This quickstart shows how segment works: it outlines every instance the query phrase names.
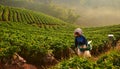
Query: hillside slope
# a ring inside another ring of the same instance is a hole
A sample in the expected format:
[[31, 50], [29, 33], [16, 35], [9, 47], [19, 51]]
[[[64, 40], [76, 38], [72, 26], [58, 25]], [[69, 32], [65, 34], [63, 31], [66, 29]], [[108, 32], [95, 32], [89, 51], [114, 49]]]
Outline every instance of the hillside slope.
[[64, 7], [59, 6], [53, 3], [52, 0], [1, 0], [0, 3], [1, 5], [8, 6], [16, 7], [29, 9], [30, 10], [41, 12], [48, 15], [58, 18], [66, 22], [72, 23], [76, 21], [78, 18], [79, 17], [72, 9], [68, 8], [64, 9]]
[[60, 20], [60, 19], [55, 18], [51, 16], [49, 16], [39, 12], [36, 12], [28, 10], [15, 8], [10, 7], [0, 6], [0, 21], [5, 21], [20, 22], [25, 22], [29, 24], [36, 24], [41, 26], [42, 25], [49, 25], [53, 26], [56, 25], [65, 24], [65, 22]]
[[[49, 54], [56, 53], [55, 57], [58, 54], [55, 52], [60, 52], [60, 51], [69, 47], [70, 47], [70, 43], [71, 43], [74, 41], [69, 39], [73, 39], [73, 37], [69, 37], [67, 36], [72, 36], [72, 32], [74, 28], [75, 30], [75, 26], [64, 22], [64, 21], [58, 19], [44, 14], [42, 13], [35, 12], [23, 9], [14, 8], [10, 7], [0, 6], [0, 17], [1, 15], [0, 22], [0, 57], [1, 58], [0, 60], [2, 60], [2, 58], [6, 58], [8, 59], [16, 52], [18, 53], [28, 61], [28, 63], [36, 64], [40, 66], [43, 65], [43, 66], [47, 64], [44, 60], [43, 62], [43, 60], [47, 54]], [[54, 62], [50, 62], [51, 64]], [[34, 60], [31, 59], [35, 58], [34, 59]], [[48, 59], [47, 61], [49, 61]], [[49, 63], [48, 65], [50, 65]], [[42, 59], [39, 59], [40, 58]], [[40, 62], [42, 63], [39, 63]]]
[[[0, 60], [2, 60], [2, 58], [6, 58], [9, 59], [9, 57], [13, 55], [13, 53], [17, 52], [18, 53], [30, 63], [40, 66], [45, 66], [49, 65], [54, 64], [52, 61], [48, 62], [44, 62], [49, 60], [42, 61], [43, 60], [47, 54], [53, 54], [56, 59], [59, 60], [70, 57], [71, 54], [69, 49], [74, 46], [74, 39], [73, 32], [76, 27], [79, 27], [74, 25], [66, 23], [60, 20], [44, 14], [27, 10], [20, 9], [8, 7], [1, 6], [1, 10], [0, 17], [1, 15], [0, 22]], [[116, 42], [119, 38], [120, 40], [120, 25], [116, 25], [114, 26], [110, 26], [91, 28], [83, 28], [84, 34], [88, 40], [92, 40], [93, 42], [93, 44], [92, 55], [96, 55], [95, 56], [109, 49], [110, 48], [106, 45], [108, 41], [108, 39], [107, 35], [110, 34], [114, 34], [116, 38]], [[42, 24], [42, 28], [41, 26]], [[50, 60], [52, 59], [48, 59]]]

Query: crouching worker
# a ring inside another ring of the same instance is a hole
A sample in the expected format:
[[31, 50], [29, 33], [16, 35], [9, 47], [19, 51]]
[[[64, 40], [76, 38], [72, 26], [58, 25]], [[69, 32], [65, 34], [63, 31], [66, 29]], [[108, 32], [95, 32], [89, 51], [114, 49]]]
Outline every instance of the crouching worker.
[[90, 48], [88, 44], [87, 40], [83, 35], [83, 33], [81, 29], [80, 28], [76, 28], [78, 29], [75, 29], [74, 33], [75, 39], [75, 48], [76, 46], [75, 50], [78, 56], [89, 57], [91, 57], [90, 50]]
[[116, 39], [113, 34], [109, 34], [108, 36], [109, 40], [108, 44], [109, 43], [108, 45], [113, 48], [115, 48], [116, 44]]

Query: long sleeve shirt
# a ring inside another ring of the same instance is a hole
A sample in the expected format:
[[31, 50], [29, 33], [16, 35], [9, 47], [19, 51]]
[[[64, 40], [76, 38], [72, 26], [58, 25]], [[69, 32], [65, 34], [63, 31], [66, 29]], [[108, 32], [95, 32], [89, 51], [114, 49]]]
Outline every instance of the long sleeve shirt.
[[88, 46], [86, 45], [88, 45], [87, 40], [82, 34], [81, 36], [79, 36], [75, 37], [75, 46], [76, 48], [79, 44], [79, 46], [84, 45]]

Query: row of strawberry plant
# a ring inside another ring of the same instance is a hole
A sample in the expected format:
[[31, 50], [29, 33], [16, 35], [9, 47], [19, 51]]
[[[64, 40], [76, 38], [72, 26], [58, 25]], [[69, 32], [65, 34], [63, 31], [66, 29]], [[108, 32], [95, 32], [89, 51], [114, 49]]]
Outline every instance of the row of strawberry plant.
[[120, 50], [113, 50], [112, 52], [111, 50], [109, 54], [105, 54], [98, 59], [97, 61], [93, 61], [93, 60], [87, 58], [73, 57], [67, 60], [65, 60], [61, 62], [55, 66], [50, 69], [71, 69], [69, 68], [74, 69], [119, 69], [120, 67], [120, 51], [119, 53]]
[[[20, 53], [25, 56], [23, 57], [29, 58], [28, 56], [30, 55], [34, 55], [30, 58], [36, 57], [38, 57], [38, 53], [39, 54], [43, 55], [49, 52], [50, 52], [54, 51], [53, 52], [57, 58], [58, 54], [55, 53], [59, 53], [58, 52], [64, 53], [64, 49], [68, 48], [69, 47], [73, 44], [74, 44], [74, 39], [73, 32], [75, 28], [71, 26], [62, 27], [62, 28], [54, 30], [55, 29], [49, 29], [41, 28], [27, 24], [23, 23], [13, 22], [0, 22], [0, 48], [4, 48], [4, 49], [6, 48], [7, 50], [7, 47], [11, 47], [12, 49], [12, 46], [18, 47], [21, 50]], [[102, 28], [104, 27], [97, 29], [99, 28], [95, 28], [98, 30], [96, 30], [92, 28], [86, 29], [82, 29], [85, 31], [85, 35], [90, 41], [90, 39], [93, 40], [93, 50], [96, 54], [97, 53], [96, 50], [98, 49], [103, 51], [103, 49], [99, 47], [104, 47], [104, 41], [107, 41], [108, 37], [107, 39], [106, 37], [110, 30], [112, 33], [115, 33], [115, 37], [117, 35], [119, 35], [119, 25], [117, 26], [111, 26], [114, 27], [109, 30], [109, 28], [108, 30], [106, 27]], [[10, 54], [10, 52], [5, 53], [8, 54]], [[115, 31], [116, 32], [113, 32], [111, 30]], [[106, 36], [102, 36], [102, 35], [106, 35]], [[62, 55], [63, 54], [59, 54], [60, 55]], [[17, 50], [12, 50], [15, 51]], [[107, 29], [103, 29], [105, 28]], [[116, 29], [117, 27], [117, 31]], [[106, 32], [107, 30], [108, 32]], [[119, 38], [118, 36], [117, 38]], [[97, 32], [99, 33], [96, 33]], [[94, 35], [91, 35], [92, 34]]]
[[43, 24], [52, 25], [57, 25], [64, 24], [66, 23], [58, 19], [44, 14], [39, 12], [29, 11], [31, 10], [20, 9], [9, 7], [0, 6], [0, 12], [1, 10], [0, 16], [1, 16], [0, 20], [3, 21], [7, 21], [22, 22], [26, 22], [30, 24], [32, 23], [33, 24], [34, 23], [39, 25]]
[[[64, 49], [65, 48], [69, 47], [71, 42], [71, 37], [66, 37], [68, 36], [67, 32], [66, 32], [63, 30], [56, 29], [58, 30], [50, 29], [48, 29], [48, 30], [34, 26], [32, 26], [28, 24], [21, 23], [11, 22], [0, 22], [0, 33], [1, 31], [0, 38], [1, 36], [0, 41], [0, 48], [5, 48], [15, 46], [19, 48], [20, 50], [20, 54], [24, 55], [25, 58], [28, 58], [28, 55], [34, 55], [31, 57], [35, 58], [33, 57], [39, 57], [46, 54], [49, 52], [49, 53], [53, 51], [59, 51]], [[8, 54], [10, 54], [10, 52], [5, 53]], [[70, 34], [69, 36], [71, 36]], [[38, 55], [39, 53], [39, 56]]]

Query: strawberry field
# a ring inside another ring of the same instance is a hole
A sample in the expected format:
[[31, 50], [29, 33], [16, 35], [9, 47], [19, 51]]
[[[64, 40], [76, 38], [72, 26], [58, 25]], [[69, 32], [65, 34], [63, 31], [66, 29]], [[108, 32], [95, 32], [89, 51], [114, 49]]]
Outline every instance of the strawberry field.
[[[74, 45], [74, 37], [73, 35], [74, 29], [78, 27], [77, 25], [71, 24], [66, 23], [58, 19], [44, 14], [24, 9], [21, 9], [9, 7], [0, 6], [0, 59], [5, 58], [9, 58], [7, 57], [14, 55], [12, 54], [16, 52], [23, 56], [28, 62], [33, 63], [38, 63], [42, 61], [42, 57], [49, 53], [53, 54], [56, 59], [60, 60], [65, 58], [66, 57], [70, 57], [67, 52], [68, 47], [69, 48], [72, 48]], [[93, 50], [92, 48], [91, 53], [93, 56], [97, 56], [102, 53], [103, 53], [108, 50], [109, 50], [108, 44], [109, 40], [108, 38], [108, 34], [114, 34], [116, 43], [120, 38], [120, 25], [116, 25], [112, 26], [99, 27], [89, 28], [82, 28], [84, 32], [84, 36], [86, 36], [87, 40], [91, 40], [94, 42], [92, 42]], [[120, 64], [119, 66], [119, 51], [114, 51], [116, 52], [111, 52], [111, 54], [103, 56], [95, 63], [86, 59], [75, 57], [71, 58], [68, 60], [62, 62], [55, 67], [62, 69], [67, 69], [71, 68], [76, 69], [80, 68], [83, 69], [89, 68], [87, 69], [92, 69], [95, 67], [99, 69], [99, 68], [107, 66], [107, 68], [119, 68]], [[111, 60], [113, 61], [108, 61]]]

